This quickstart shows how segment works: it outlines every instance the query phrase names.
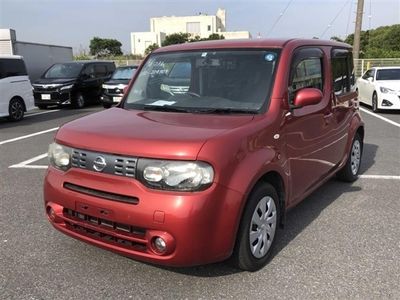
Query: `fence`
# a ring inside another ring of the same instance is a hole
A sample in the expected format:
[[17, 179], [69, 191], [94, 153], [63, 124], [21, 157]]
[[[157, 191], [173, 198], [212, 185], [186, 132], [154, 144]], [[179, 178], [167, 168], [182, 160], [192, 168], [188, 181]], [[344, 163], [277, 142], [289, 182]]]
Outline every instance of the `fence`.
[[117, 66], [121, 66], [134, 65], [138, 65], [140, 64], [142, 60], [112, 60], [115, 64]]
[[356, 77], [360, 77], [366, 71], [370, 68], [373, 67], [395, 66], [400, 66], [400, 58], [384, 58], [380, 59], [358, 59], [354, 60], [355, 72]]

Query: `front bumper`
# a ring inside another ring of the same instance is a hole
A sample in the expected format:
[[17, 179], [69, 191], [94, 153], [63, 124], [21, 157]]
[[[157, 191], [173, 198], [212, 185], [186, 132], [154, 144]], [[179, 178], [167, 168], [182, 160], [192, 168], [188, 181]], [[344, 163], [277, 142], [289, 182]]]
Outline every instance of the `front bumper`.
[[400, 92], [396, 93], [384, 93], [380, 92], [378, 95], [378, 108], [382, 110], [387, 109], [399, 110], [400, 108]]
[[[73, 168], [64, 173], [49, 166], [46, 176], [44, 186], [44, 197], [47, 214], [52, 225], [61, 232], [78, 239], [135, 259], [152, 263], [173, 266], [190, 266], [220, 261], [230, 256], [234, 245], [243, 197], [240, 193], [216, 184], [204, 191], [191, 193], [159, 191], [146, 188], [139, 182], [134, 179], [104, 174]], [[109, 200], [104, 198], [75, 191], [65, 188], [65, 183], [83, 186], [87, 188], [135, 198], [139, 201], [136, 204]], [[154, 250], [154, 237], [162, 237], [167, 243], [167, 250], [163, 255]]]
[[[67, 105], [71, 104], [71, 94], [69, 90], [61, 92], [56, 91], [42, 92], [34, 91], [33, 93], [35, 106], [42, 105]], [[46, 96], [44, 97], [49, 98], [50, 99], [43, 99], [45, 94]]]
[[105, 92], [103, 92], [100, 98], [102, 103], [109, 104], [117, 104], [121, 102], [123, 95], [122, 93], [117, 94]]

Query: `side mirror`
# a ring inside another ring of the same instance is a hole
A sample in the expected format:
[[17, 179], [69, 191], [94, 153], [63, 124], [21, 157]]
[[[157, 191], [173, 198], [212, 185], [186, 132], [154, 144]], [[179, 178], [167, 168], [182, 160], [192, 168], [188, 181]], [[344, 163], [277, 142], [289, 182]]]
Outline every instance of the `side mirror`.
[[366, 79], [370, 82], [373, 82], [373, 77], [369, 77]]
[[296, 94], [293, 103], [292, 108], [300, 108], [306, 106], [314, 105], [319, 103], [322, 100], [323, 96], [322, 92], [318, 89], [314, 88], [306, 88], [299, 90]]

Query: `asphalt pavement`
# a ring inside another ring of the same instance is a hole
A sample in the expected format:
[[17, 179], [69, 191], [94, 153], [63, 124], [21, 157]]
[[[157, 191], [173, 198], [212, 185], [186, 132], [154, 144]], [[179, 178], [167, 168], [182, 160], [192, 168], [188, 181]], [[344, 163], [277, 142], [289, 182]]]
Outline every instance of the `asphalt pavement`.
[[57, 110], [33, 111], [22, 121], [14, 124], [0, 119], [0, 299], [216, 299], [224, 298], [247, 299], [324, 299], [328, 298], [361, 299], [400, 299], [400, 112], [374, 114], [366, 107], [362, 107], [362, 115], [366, 124], [365, 144], [360, 179], [352, 184], [343, 183], [332, 179], [288, 213], [285, 229], [280, 231], [271, 261], [266, 267], [255, 273], [243, 272], [233, 268], [225, 262], [192, 268], [167, 268], [145, 264], [81, 242], [57, 232], [47, 221], [44, 211], [42, 187], [47, 162], [46, 155], [48, 144], [51, 143], [57, 128], [66, 122], [103, 109], [99, 107], [90, 107], [80, 110], [67, 109]]

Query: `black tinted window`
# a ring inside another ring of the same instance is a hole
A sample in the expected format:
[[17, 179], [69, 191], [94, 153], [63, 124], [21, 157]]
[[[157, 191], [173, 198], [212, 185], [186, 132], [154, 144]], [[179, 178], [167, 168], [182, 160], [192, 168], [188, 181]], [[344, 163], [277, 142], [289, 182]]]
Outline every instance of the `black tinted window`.
[[333, 50], [332, 55], [332, 74], [334, 90], [335, 94], [340, 95], [340, 94], [349, 92], [353, 89], [355, 82], [353, 62], [352, 53], [347, 50], [339, 49], [337, 50]]
[[96, 77], [103, 77], [107, 75], [107, 70], [105, 65], [97, 64], [96, 66], [95, 64], [95, 69]]
[[22, 76], [27, 75], [27, 73], [25, 65], [22, 59], [0, 59], [0, 78], [3, 78], [15, 76]]

